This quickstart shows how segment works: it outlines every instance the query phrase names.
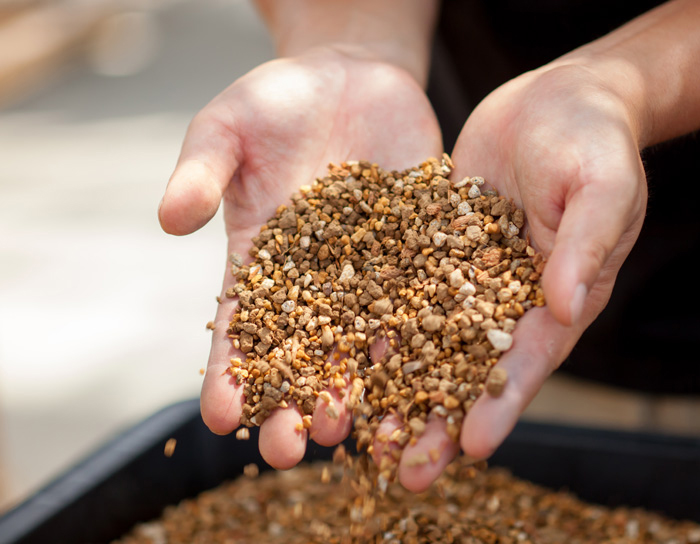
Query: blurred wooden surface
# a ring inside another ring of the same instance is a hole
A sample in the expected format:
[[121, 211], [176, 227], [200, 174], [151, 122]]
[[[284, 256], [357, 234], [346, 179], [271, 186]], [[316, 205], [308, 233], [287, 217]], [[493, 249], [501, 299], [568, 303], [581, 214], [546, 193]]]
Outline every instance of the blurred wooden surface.
[[596, 427], [646, 431], [665, 434], [700, 436], [700, 399], [696, 397], [654, 395], [616, 388], [568, 376], [556, 372], [545, 384], [523, 415], [524, 419]]
[[94, 0], [89, 2], [78, 0], [0, 0], [0, 107], [20, 98], [26, 93], [39, 86], [57, 72], [65, 60], [80, 49], [100, 22], [118, 9], [120, 3], [116, 0]]
[[39, 0], [0, 0], [0, 25], [5, 24], [6, 21], [18, 15], [39, 4]]

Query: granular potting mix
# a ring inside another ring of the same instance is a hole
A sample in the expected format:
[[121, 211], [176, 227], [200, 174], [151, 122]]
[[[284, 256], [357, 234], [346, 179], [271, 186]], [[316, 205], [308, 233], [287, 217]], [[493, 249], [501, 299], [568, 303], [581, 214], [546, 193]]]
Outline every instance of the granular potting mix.
[[[493, 191], [481, 191], [485, 181], [479, 177], [450, 182], [452, 163], [447, 155], [402, 172], [388, 172], [364, 161], [331, 165], [327, 176], [293, 196], [290, 206], [281, 206], [253, 240], [252, 263], [244, 265], [241, 258], [233, 255], [232, 272], [239, 282], [225, 294], [240, 301], [228, 331], [233, 343], [244, 355], [232, 359], [230, 371], [236, 381], [244, 386], [243, 425], [260, 425], [275, 408], [294, 402], [303, 413], [301, 428], [310, 428], [318, 398], [323, 402], [328, 417], [337, 417], [338, 410], [328, 390], [336, 388], [347, 408], [353, 409], [359, 449], [370, 448], [381, 419], [391, 412], [404, 424], [387, 439], [401, 447], [422, 434], [429, 413], [445, 418], [448, 435], [457, 441], [464, 416], [483, 391], [497, 397], [508, 380], [504, 370], [491, 371], [502, 353], [510, 348], [516, 320], [532, 307], [545, 304], [539, 281], [545, 261], [520, 234], [525, 219], [522, 210]], [[379, 360], [370, 360], [369, 349], [375, 342], [384, 342], [386, 354]], [[390, 481], [395, 464], [388, 461], [382, 475]]]
[[[327, 417], [338, 417], [337, 397], [351, 410], [360, 458], [350, 458], [340, 447], [333, 464], [319, 462], [287, 471], [258, 474], [258, 467], [249, 465], [239, 479], [166, 510], [162, 519], [136, 527], [121, 543], [241, 542], [534, 543], [700, 543], [700, 526], [637, 511], [590, 506], [565, 493], [556, 493], [517, 479], [500, 469], [478, 470], [463, 458], [453, 463], [427, 493], [414, 495], [393, 482], [401, 449], [424, 433], [429, 413], [445, 419], [447, 434], [457, 442], [463, 418], [482, 393], [497, 397], [507, 385], [507, 372], [496, 365], [501, 354], [511, 348], [516, 321], [532, 308], [545, 303], [539, 280], [546, 262], [522, 234], [526, 216], [512, 201], [484, 188], [484, 178], [448, 179], [453, 167], [448, 155], [402, 172], [386, 171], [365, 161], [330, 164], [328, 175], [293, 196], [289, 205], [282, 205], [253, 240], [250, 264], [238, 255], [231, 255], [231, 272], [238, 281], [225, 295], [239, 300], [227, 333], [241, 356], [232, 358], [229, 372], [246, 393], [238, 439], [249, 438], [247, 427], [261, 424], [275, 408], [295, 404], [303, 415], [298, 431], [310, 428], [317, 402], [323, 403]], [[391, 413], [400, 425], [390, 436], [376, 434], [381, 420]], [[378, 468], [365, 455], [380, 446], [387, 452]], [[440, 452], [432, 452], [410, 462], [417, 465], [436, 461]], [[371, 360], [369, 347], [379, 342], [384, 354]]]

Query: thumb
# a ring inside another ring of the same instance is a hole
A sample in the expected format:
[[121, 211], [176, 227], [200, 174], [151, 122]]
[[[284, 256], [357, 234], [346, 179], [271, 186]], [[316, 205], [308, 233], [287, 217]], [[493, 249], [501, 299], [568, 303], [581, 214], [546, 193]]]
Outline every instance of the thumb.
[[549, 309], [558, 322], [566, 326], [577, 324], [583, 316], [585, 302], [609, 259], [615, 252], [618, 269], [634, 242], [643, 220], [646, 195], [643, 170], [640, 162], [638, 167], [610, 173], [610, 177], [598, 182], [583, 183], [568, 199], [557, 232], [553, 248], [542, 276], [543, 286]]
[[200, 112], [192, 121], [187, 131], [177, 165], [169, 181], [158, 211], [160, 224], [164, 231], [170, 234], [181, 235], [192, 233], [206, 224], [216, 213], [224, 192], [238, 168], [238, 139], [232, 129], [210, 113]]

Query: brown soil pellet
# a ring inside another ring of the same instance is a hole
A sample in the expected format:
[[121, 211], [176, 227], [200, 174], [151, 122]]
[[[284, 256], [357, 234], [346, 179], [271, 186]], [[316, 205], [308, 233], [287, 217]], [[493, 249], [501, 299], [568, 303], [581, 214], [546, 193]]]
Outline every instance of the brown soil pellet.
[[236, 439], [241, 440], [248, 440], [250, 437], [250, 433], [247, 427], [241, 427], [236, 431], [235, 435]]
[[486, 383], [486, 390], [489, 395], [493, 397], [498, 397], [502, 394], [508, 378], [508, 374], [506, 370], [496, 366], [490, 373]]
[[169, 438], [166, 442], [164, 448], [164, 455], [169, 458], [174, 454], [177, 442], [175, 438]]
[[[526, 218], [513, 202], [483, 189], [483, 177], [449, 180], [453, 165], [447, 155], [401, 172], [389, 171], [364, 161], [330, 165], [328, 175], [293, 196], [289, 205], [282, 205], [253, 239], [252, 262], [245, 265], [240, 255], [230, 255], [231, 271], [238, 283], [225, 294], [240, 301], [227, 331], [233, 345], [243, 353], [231, 360], [230, 374], [244, 387], [243, 426], [260, 425], [275, 408], [295, 403], [303, 414], [303, 429], [309, 429], [317, 398], [327, 389], [350, 390], [343, 402], [354, 411], [357, 446], [370, 450], [381, 417], [394, 413], [413, 437], [420, 436], [429, 412], [445, 418], [448, 435], [457, 441], [464, 416], [484, 390], [490, 372], [502, 353], [511, 347], [514, 324], [528, 309], [545, 303], [539, 280], [546, 261], [519, 235]], [[382, 361], [370, 361], [368, 348], [381, 339], [389, 345]], [[338, 410], [330, 405], [327, 414], [332, 418]], [[391, 440], [407, 440], [400, 432]], [[389, 478], [394, 467], [386, 467]]]
[[324, 543], [376, 543], [399, 544], [437, 543], [494, 544], [671, 544], [700, 543], [700, 525], [687, 521], [676, 521], [643, 510], [621, 507], [612, 509], [583, 502], [570, 493], [553, 491], [514, 477], [504, 469], [491, 468], [484, 472], [476, 471], [463, 459], [450, 465], [443, 476], [424, 494], [412, 494], [396, 483], [389, 484], [383, 497], [370, 497], [364, 494], [362, 459], [353, 459], [352, 468], [321, 462], [300, 466], [285, 472], [264, 472], [254, 480], [245, 476], [167, 508], [160, 519], [137, 526], [117, 544], [155, 544], [275, 542], [279, 544]]

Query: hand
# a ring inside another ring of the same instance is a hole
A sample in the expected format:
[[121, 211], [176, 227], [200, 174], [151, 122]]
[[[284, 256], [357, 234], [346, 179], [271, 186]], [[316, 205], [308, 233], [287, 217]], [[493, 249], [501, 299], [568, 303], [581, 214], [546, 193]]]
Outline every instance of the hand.
[[513, 428], [520, 414], [534, 397], [544, 381], [567, 356], [585, 329], [606, 305], [619, 269], [639, 235], [646, 207], [647, 195], [645, 176], [638, 149], [638, 121], [620, 96], [612, 92], [606, 83], [614, 74], [600, 75], [584, 64], [563, 63], [524, 74], [496, 90], [477, 107], [464, 126], [453, 155], [457, 180], [466, 175], [481, 175], [502, 194], [512, 198], [526, 211], [531, 243], [549, 258], [542, 279], [547, 306], [530, 310], [519, 322], [515, 330], [513, 347], [497, 364], [508, 371], [508, 383], [501, 398], [481, 397], [463, 422], [460, 445], [466, 453], [479, 459], [489, 456]]
[[[196, 231], [214, 215], [223, 197], [228, 251], [247, 255], [252, 238], [294, 190], [325, 173], [328, 163], [352, 159], [368, 159], [390, 169], [402, 169], [418, 164], [430, 156], [440, 156], [442, 145], [438, 124], [424, 92], [405, 70], [374, 60], [358, 48], [349, 51], [325, 46], [298, 57], [269, 62], [248, 73], [219, 95], [196, 116], [188, 129], [179, 160], [158, 212], [165, 232], [181, 235]], [[215, 433], [226, 434], [239, 427], [242, 402], [242, 386], [236, 386], [227, 371], [231, 357], [243, 355], [234, 350], [225, 332], [236, 305], [235, 299], [228, 299], [222, 294], [235, 283], [227, 263], [208, 365], [202, 389], [201, 404], [203, 420]], [[307, 432], [294, 430], [302, 418], [296, 407], [276, 410], [261, 426], [259, 446], [263, 459], [276, 468], [290, 468], [300, 461], [306, 448]], [[335, 445], [347, 436], [353, 423], [342, 402], [335, 402], [341, 414], [338, 420], [329, 419], [320, 400], [309, 433], [318, 444]]]

